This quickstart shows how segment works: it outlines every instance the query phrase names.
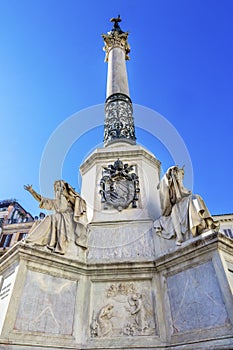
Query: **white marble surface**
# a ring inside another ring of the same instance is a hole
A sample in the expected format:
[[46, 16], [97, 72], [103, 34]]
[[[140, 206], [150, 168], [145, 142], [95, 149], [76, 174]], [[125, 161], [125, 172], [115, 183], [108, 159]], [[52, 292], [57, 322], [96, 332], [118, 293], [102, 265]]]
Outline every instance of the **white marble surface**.
[[107, 98], [113, 94], [117, 93], [121, 93], [126, 95], [129, 96], [129, 91], [127, 75], [125, 59], [125, 53], [123, 49], [118, 47], [114, 47], [114, 48], [110, 50], [108, 58], [108, 66], [107, 87], [106, 98]]
[[72, 335], [75, 309], [76, 283], [65, 279], [47, 275], [42, 273], [32, 271], [28, 271], [25, 284], [23, 291], [15, 324], [15, 329], [20, 331], [64, 335]]
[[[92, 299], [91, 309], [90, 332], [93, 331], [93, 319], [97, 324], [98, 331], [101, 327], [102, 322], [105, 327], [105, 335], [102, 331], [96, 334], [90, 334], [90, 336], [99, 338], [100, 337], [104, 338], [119, 337], [144, 336], [152, 336], [157, 335], [153, 295], [151, 285], [151, 281], [147, 280], [139, 282], [132, 279], [126, 281], [122, 280], [117, 282], [114, 280], [107, 282], [97, 282], [93, 283], [91, 301]], [[100, 317], [100, 311], [105, 309], [107, 305], [110, 309], [108, 318], [104, 316]]]
[[202, 330], [205, 328], [216, 327], [230, 323], [213, 265], [211, 261], [210, 261], [195, 267], [191, 268], [168, 277], [167, 281], [172, 317], [172, 321], [173, 333], [183, 332], [197, 329]]
[[88, 246], [88, 253], [87, 257], [88, 261], [96, 261], [100, 262], [101, 260], [116, 261], [123, 261], [139, 259], [154, 259], [155, 255], [155, 251], [153, 237], [152, 222], [136, 222], [138, 223], [131, 222], [129, 223], [118, 223], [106, 225], [103, 230], [103, 226], [94, 225], [90, 227]]
[[[154, 220], [160, 216], [160, 205], [159, 194], [157, 187], [159, 181], [160, 167], [160, 163], [150, 152], [140, 145], [129, 145], [125, 143], [119, 143], [121, 144], [101, 149], [96, 149], [84, 162], [80, 168], [80, 170], [82, 177], [82, 189], [81, 196], [87, 201], [87, 210], [88, 220], [92, 222], [111, 222], [137, 220]], [[101, 196], [99, 192], [101, 188], [100, 183], [102, 176], [103, 169], [109, 165], [114, 163], [118, 158], [125, 163], [135, 166], [135, 171], [139, 178], [139, 189], [140, 187], [139, 199], [137, 202], [137, 208], [133, 208], [130, 206], [120, 212], [116, 209], [110, 210], [112, 209], [105, 210], [102, 202], [101, 204]]]
[[1, 276], [0, 291], [0, 335], [2, 330], [2, 329], [7, 312], [8, 307], [12, 293], [14, 285], [15, 280], [17, 273], [18, 268], [17, 267], [7, 275], [5, 276]]

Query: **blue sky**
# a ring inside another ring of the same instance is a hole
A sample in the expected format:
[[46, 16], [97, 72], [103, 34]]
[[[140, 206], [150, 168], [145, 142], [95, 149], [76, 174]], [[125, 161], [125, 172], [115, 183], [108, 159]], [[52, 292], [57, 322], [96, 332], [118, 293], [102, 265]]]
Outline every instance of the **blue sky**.
[[[40, 189], [39, 178], [41, 158], [46, 145], [52, 134], [60, 124], [75, 113], [85, 108], [104, 103], [105, 95], [107, 65], [104, 61], [103, 42], [101, 36], [112, 28], [109, 18], [121, 14], [122, 20], [121, 29], [130, 31], [129, 42], [131, 46], [130, 60], [127, 64], [131, 97], [134, 103], [148, 107], [160, 113], [173, 125], [182, 137], [191, 156], [194, 174], [194, 191], [203, 197], [212, 214], [233, 212], [233, 187], [231, 181], [232, 170], [233, 128], [233, 2], [229, 0], [143, 0], [92, 1], [66, 0], [0, 0], [0, 109], [1, 131], [0, 144], [1, 150], [0, 199], [15, 198], [29, 211], [36, 216], [39, 212], [38, 205], [23, 188], [23, 184], [33, 184], [36, 190]], [[62, 177], [79, 190], [78, 167], [91, 149], [101, 145], [103, 134], [103, 127], [98, 127], [82, 136], [70, 149], [64, 162]], [[138, 142], [150, 149], [161, 162], [164, 170], [174, 163], [165, 148], [141, 130], [137, 130]], [[59, 146], [55, 153], [59, 154]]]

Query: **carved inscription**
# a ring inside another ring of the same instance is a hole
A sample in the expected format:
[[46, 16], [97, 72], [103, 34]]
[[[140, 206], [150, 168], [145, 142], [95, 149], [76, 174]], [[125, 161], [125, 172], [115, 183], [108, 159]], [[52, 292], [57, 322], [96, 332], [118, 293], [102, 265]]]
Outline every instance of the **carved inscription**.
[[12, 293], [17, 273], [18, 267], [16, 267], [9, 275], [5, 276], [0, 276], [0, 335], [1, 333], [2, 327], [3, 327], [8, 308]]
[[0, 295], [0, 300], [2, 300], [8, 296], [10, 292], [12, 283], [10, 283], [8, 284], [2, 288]]
[[228, 273], [229, 271], [228, 275], [229, 277], [230, 287], [233, 294], [233, 267], [232, 265], [229, 269], [228, 267]]

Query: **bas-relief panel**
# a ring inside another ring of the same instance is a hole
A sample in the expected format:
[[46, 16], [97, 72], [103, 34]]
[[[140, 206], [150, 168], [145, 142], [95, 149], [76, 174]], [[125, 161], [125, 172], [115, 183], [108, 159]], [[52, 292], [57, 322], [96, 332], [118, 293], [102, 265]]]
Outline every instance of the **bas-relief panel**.
[[150, 281], [130, 282], [125, 282], [120, 282], [106, 283], [102, 282], [94, 283], [92, 294], [92, 309], [91, 307], [92, 318], [90, 324], [90, 336], [93, 338], [112, 337], [147, 336], [156, 335], [155, 308], [154, 298], [152, 292]]
[[173, 333], [183, 332], [193, 330], [219, 326], [230, 323], [228, 317], [222, 295], [212, 262], [208, 262], [198, 266], [185, 270], [167, 278], [168, 293], [169, 297], [172, 317]]
[[142, 257], [147, 258], [154, 257], [155, 252], [154, 249], [153, 234], [151, 229], [146, 225], [140, 225], [139, 228], [135, 225], [131, 224], [132, 225], [126, 225], [104, 228], [106, 229], [95, 227], [90, 231], [89, 240], [89, 247], [88, 258], [89, 260], [104, 259], [117, 259], [138, 258]]
[[77, 283], [63, 278], [60, 278], [38, 272], [28, 271], [15, 324], [15, 329], [26, 332], [35, 332], [65, 335], [72, 335], [73, 330], [73, 326], [75, 306]]

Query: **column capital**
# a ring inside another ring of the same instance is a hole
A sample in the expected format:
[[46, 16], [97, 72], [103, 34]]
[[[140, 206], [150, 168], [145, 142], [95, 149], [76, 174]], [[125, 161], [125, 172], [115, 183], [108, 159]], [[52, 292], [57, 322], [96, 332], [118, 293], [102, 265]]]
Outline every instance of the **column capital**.
[[108, 61], [109, 52], [114, 48], [121, 48], [125, 53], [125, 60], [129, 60], [130, 59], [129, 57], [130, 47], [127, 40], [128, 38], [128, 32], [119, 32], [118, 30], [114, 30], [113, 28], [113, 30], [109, 32], [106, 34], [102, 34], [102, 36], [104, 40], [105, 45], [103, 49], [106, 53], [105, 60], [105, 62], [109, 62]]

